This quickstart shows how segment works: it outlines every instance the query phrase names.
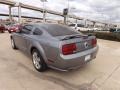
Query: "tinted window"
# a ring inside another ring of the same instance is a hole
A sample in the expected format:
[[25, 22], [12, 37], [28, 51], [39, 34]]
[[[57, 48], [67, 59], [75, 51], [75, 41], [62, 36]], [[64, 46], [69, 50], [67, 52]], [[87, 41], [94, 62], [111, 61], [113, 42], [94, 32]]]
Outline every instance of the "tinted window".
[[47, 32], [53, 36], [62, 36], [67, 35], [80, 34], [78, 32], [74, 31], [70, 28], [66, 26], [60, 25], [56, 25], [58, 24], [54, 25], [56, 24], [46, 24], [48, 25], [43, 25], [42, 28], [47, 31]]
[[22, 33], [29, 34], [30, 34], [31, 30], [32, 32], [33, 27], [29, 25], [27, 25], [22, 28]]
[[120, 29], [117, 30], [120, 31]]
[[78, 27], [83, 27], [85, 26], [81, 24], [77, 24]]
[[35, 35], [41, 35], [42, 33], [42, 31], [38, 28], [36, 28], [33, 33]]
[[71, 24], [68, 26], [75, 26], [75, 24]]

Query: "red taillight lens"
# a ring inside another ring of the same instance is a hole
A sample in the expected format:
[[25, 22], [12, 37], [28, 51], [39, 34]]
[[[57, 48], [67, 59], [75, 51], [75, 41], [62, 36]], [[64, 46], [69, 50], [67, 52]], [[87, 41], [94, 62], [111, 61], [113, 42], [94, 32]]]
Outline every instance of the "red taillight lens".
[[92, 39], [92, 46], [95, 47], [96, 47], [97, 43], [97, 39], [95, 38], [96, 39]]
[[62, 46], [62, 51], [63, 55], [73, 54], [74, 52], [75, 50], [76, 52], [76, 44], [74, 43], [70, 44], [67, 44]]

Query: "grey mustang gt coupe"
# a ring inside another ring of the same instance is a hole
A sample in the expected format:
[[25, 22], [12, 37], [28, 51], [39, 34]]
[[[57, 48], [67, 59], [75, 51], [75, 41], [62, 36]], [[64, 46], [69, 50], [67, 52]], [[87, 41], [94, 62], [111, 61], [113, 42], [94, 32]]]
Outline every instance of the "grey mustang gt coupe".
[[41, 72], [46, 71], [48, 67], [59, 70], [63, 71], [67, 71], [73, 69], [79, 68], [80, 66], [84, 65], [91, 60], [96, 58], [96, 55], [98, 51], [98, 47], [96, 38], [95, 36], [85, 35], [79, 32], [72, 29], [67, 26], [55, 24], [39, 23], [41, 24], [28, 24], [23, 26], [15, 33], [14, 33], [10, 36], [11, 40], [11, 44], [13, 49], [19, 49], [26, 53], [30, 56], [32, 57], [33, 64], [36, 70], [40, 71]]

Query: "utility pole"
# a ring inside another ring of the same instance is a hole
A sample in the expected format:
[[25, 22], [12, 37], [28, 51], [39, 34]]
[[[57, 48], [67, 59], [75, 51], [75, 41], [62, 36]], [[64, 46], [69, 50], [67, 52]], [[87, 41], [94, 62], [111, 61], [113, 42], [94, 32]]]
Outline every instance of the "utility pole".
[[68, 3], [68, 11], [66, 19], [66, 24], [68, 24], [69, 18], [69, 8], [70, 10], [69, 0], [68, 1], [67, 5]]
[[21, 23], [21, 4], [22, 3], [18, 2], [14, 5], [14, 7], [18, 7], [18, 21], [20, 25]]
[[67, 0], [67, 8], [63, 9], [64, 21], [65, 26], [67, 24], [68, 24], [69, 12], [69, 0]]
[[18, 10], [19, 20], [18, 20], [20, 24], [21, 22], [21, 6], [19, 2]]
[[65, 26], [67, 23], [67, 18], [68, 12], [68, 8], [64, 8], [66, 9], [63, 9], [64, 21]]
[[47, 21], [46, 20], [46, 11], [45, 2], [47, 2], [47, 0], [41, 0], [39, 1], [43, 2], [43, 22]]
[[12, 13], [11, 15], [12, 11], [11, 10], [12, 6], [9, 6], [9, 19], [11, 23], [12, 21]]

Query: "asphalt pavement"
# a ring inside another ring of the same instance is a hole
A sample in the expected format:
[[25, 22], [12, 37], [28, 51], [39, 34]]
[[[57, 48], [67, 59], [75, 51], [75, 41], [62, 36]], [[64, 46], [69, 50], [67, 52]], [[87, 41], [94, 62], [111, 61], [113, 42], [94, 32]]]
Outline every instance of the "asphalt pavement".
[[41, 73], [36, 71], [33, 66], [31, 58], [30, 58], [20, 51], [18, 50], [14, 50], [11, 48], [10, 39], [10, 34], [6, 33], [0, 33], [0, 90], [120, 90], [120, 42], [111, 41], [98, 39], [99, 51], [97, 56], [96, 59], [95, 59], [83, 67], [82, 67], [79, 69], [67, 72], [63, 72], [50, 69], [45, 72]]

